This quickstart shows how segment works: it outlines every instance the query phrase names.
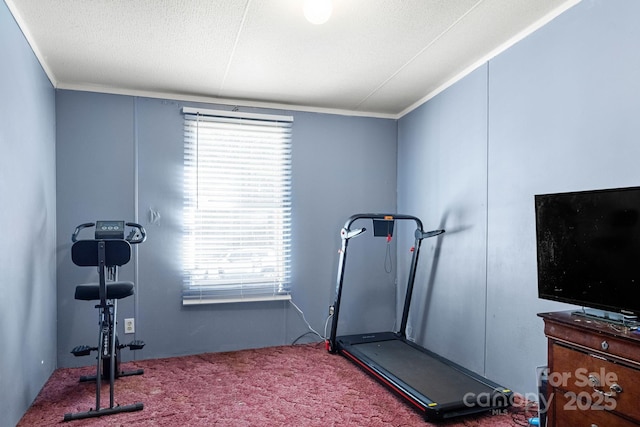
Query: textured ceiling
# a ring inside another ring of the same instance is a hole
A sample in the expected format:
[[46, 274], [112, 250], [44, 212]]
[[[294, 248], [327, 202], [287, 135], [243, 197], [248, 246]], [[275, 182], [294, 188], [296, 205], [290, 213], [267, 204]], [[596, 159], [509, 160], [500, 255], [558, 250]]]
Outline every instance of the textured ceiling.
[[580, 0], [333, 0], [333, 14], [325, 25], [312, 25], [304, 19], [301, 0], [5, 0], [54, 85], [59, 88], [200, 100], [244, 105], [285, 107], [313, 111], [333, 111], [351, 114], [387, 117], [400, 117]]

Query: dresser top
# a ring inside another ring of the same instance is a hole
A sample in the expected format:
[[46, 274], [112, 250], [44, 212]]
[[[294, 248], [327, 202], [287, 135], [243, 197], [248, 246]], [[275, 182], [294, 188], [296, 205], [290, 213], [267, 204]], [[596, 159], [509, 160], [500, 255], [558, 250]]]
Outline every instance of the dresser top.
[[538, 316], [542, 318], [547, 322], [553, 322], [572, 327], [579, 328], [584, 331], [586, 329], [598, 333], [622, 338], [640, 343], [640, 330], [633, 330], [628, 327], [601, 319], [595, 317], [578, 314], [574, 311], [561, 311], [557, 312], [538, 313]]

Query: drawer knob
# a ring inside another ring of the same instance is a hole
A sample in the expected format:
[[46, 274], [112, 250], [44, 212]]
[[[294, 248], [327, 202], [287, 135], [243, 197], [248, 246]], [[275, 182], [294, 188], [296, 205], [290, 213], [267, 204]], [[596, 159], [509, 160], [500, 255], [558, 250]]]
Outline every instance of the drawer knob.
[[611, 392], [615, 395], [620, 393], [623, 391], [621, 386], [619, 384], [615, 383], [610, 386], [610, 388]]
[[601, 346], [602, 350], [608, 350], [609, 346], [608, 342], [605, 340], [606, 341], [602, 341]]

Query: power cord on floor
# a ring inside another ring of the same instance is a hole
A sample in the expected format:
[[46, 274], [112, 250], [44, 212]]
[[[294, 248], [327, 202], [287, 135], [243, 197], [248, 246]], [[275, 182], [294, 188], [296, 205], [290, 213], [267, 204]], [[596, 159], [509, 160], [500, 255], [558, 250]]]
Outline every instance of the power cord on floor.
[[291, 300], [289, 300], [292, 306], [299, 312], [309, 331], [306, 332], [298, 337], [293, 341], [292, 345], [305, 336], [310, 334], [314, 334], [322, 340], [326, 340], [327, 328], [330, 319], [331, 319], [332, 315], [328, 316], [325, 322], [324, 332], [325, 336], [322, 335], [313, 328], [307, 320], [303, 311]]
[[[291, 344], [292, 346], [297, 344], [297, 342], [303, 338], [308, 335], [315, 335], [313, 332], [309, 331], [308, 331], [297, 337]], [[322, 343], [320, 340], [318, 343]]]

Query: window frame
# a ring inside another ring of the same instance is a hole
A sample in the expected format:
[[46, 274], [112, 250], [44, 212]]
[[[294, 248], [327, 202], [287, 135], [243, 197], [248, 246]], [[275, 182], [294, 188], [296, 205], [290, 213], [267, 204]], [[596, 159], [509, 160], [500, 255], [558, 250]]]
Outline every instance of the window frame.
[[[184, 305], [256, 301], [291, 300], [291, 192], [292, 116], [223, 111], [184, 107], [184, 152], [183, 167], [184, 175], [183, 202], [184, 238], [182, 251], [183, 279], [182, 300]], [[246, 237], [245, 230], [256, 235]]]

